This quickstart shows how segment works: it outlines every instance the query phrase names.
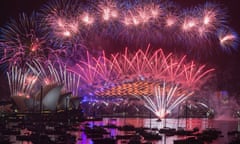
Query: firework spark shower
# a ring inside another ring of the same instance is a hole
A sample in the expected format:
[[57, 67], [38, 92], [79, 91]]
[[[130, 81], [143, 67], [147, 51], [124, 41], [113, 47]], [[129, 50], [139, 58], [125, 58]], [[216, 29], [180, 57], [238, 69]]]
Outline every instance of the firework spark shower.
[[[7, 67], [10, 90], [12, 95], [18, 95], [20, 92], [30, 96], [35, 87], [52, 85], [51, 81], [59, 85], [64, 84], [63, 89], [64, 92], [70, 91], [77, 96], [84, 96], [82, 95], [103, 97], [110, 96], [141, 96], [141, 100], [145, 101], [145, 106], [152, 111], [159, 117], [163, 117], [183, 101], [185, 100], [203, 85], [214, 70], [203, 64], [199, 64], [196, 60], [214, 55], [218, 53], [231, 53], [237, 50], [238, 39], [238, 35], [229, 25], [226, 18], [228, 14], [223, 10], [221, 5], [214, 3], [206, 3], [186, 8], [180, 6], [174, 2], [153, 0], [149, 1], [142, 0], [130, 1], [126, 1], [122, 0], [118, 1], [109, 0], [99, 1], [88, 0], [84, 1], [74, 0], [50, 0], [30, 15], [24, 13], [19, 15], [19, 18], [10, 20], [6, 25], [1, 28], [0, 39], [0, 53], [1, 55], [0, 64]], [[34, 82], [27, 86], [27, 79], [28, 75], [35, 78]], [[167, 96], [159, 91], [167, 91]], [[127, 47], [123, 53], [118, 52]], [[184, 94], [179, 94], [178, 91], [184, 91]], [[181, 52], [180, 54], [175, 56], [176, 52]], [[161, 105], [166, 102], [170, 105]], [[30, 88], [25, 91], [25, 86]]]
[[[103, 53], [101, 57], [96, 58], [87, 54], [87, 61], [79, 61], [75, 68], [66, 69], [66, 66], [61, 66], [61, 62], [58, 66], [50, 63], [41, 63], [37, 61], [32, 61], [33, 65], [28, 64], [29, 68], [24, 72], [22, 68], [13, 67], [11, 71], [7, 73], [11, 92], [11, 96], [22, 96], [30, 98], [34, 98], [32, 95], [36, 93], [36, 88], [39, 88], [42, 84], [45, 88], [63, 84], [62, 93], [71, 92], [73, 96], [88, 97], [103, 98], [110, 97], [113, 99], [117, 97], [124, 97], [126, 98], [135, 96], [145, 102], [145, 106], [160, 118], [163, 118], [175, 108], [190, 96], [197, 90], [200, 89], [202, 84], [207, 80], [209, 75], [215, 70], [213, 69], [209, 69], [204, 65], [198, 65], [193, 62], [187, 62], [185, 57], [179, 58], [175, 57], [171, 54], [165, 55], [161, 49], [157, 50], [152, 53], [151, 54], [149, 46], [146, 51], [140, 50], [130, 55], [127, 48], [123, 54], [118, 53], [109, 58], [107, 58]], [[79, 94], [79, 88], [81, 91]]]
[[230, 53], [236, 51], [238, 40], [238, 36], [230, 27], [226, 19], [226, 14], [222, 9], [221, 5], [213, 3], [207, 3], [187, 8], [178, 6], [177, 3], [162, 1], [99, 1], [57, 0], [50, 0], [30, 16], [23, 14], [20, 15], [18, 20], [13, 19], [1, 29], [1, 63], [17, 64], [31, 61], [31, 59], [45, 60], [49, 59], [56, 60], [61, 56], [63, 61], [69, 61], [68, 57], [72, 57], [69, 63], [74, 63], [85, 53], [87, 49], [93, 53], [99, 50], [106, 50], [111, 51], [111, 47], [116, 47], [116, 43], [124, 47], [128, 46], [137, 49], [141, 47], [144, 48], [149, 44], [159, 48], [160, 47], [177, 51], [183, 51], [197, 57], [210, 56], [222, 51]]

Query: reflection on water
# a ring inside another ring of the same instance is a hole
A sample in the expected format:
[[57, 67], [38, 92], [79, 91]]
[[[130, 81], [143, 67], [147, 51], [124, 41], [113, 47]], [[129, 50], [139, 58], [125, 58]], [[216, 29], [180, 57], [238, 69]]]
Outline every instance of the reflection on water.
[[[140, 127], [155, 128], [160, 129], [164, 127], [165, 126], [171, 128], [182, 128], [190, 130], [197, 127], [200, 131], [205, 129], [208, 128], [216, 128], [222, 131], [223, 137], [218, 138], [217, 140], [212, 143], [214, 144], [225, 143], [229, 143], [230, 139], [228, 137], [227, 132], [230, 131], [237, 130], [238, 125], [238, 121], [236, 120], [226, 121], [222, 120], [202, 119], [197, 118], [179, 119], [166, 119], [161, 121], [157, 121], [157, 119], [139, 118], [105, 118], [101, 121], [94, 121], [84, 122], [89, 124], [89, 126], [97, 125], [98, 126], [111, 125], [109, 124], [120, 126], [128, 125], [132, 125], [136, 127]], [[179, 139], [185, 137], [173, 136], [165, 137], [163, 134], [163, 139], [158, 141], [155, 141], [152, 143], [157, 144], [173, 144], [173, 140]], [[93, 142], [89, 139], [86, 136], [83, 132], [78, 132], [77, 134], [79, 139], [77, 143], [80, 144], [92, 144]], [[125, 134], [130, 133], [125, 131], [121, 131], [111, 128], [113, 129], [108, 129], [108, 132], [110, 132], [111, 137], [115, 137], [117, 135]], [[119, 144], [122, 142], [118, 141]], [[82, 123], [80, 127], [82, 127]]]
[[[80, 129], [76, 131], [72, 131], [68, 132], [76, 136], [77, 142], [75, 143], [80, 144], [94, 144], [92, 140], [91, 139], [87, 137], [83, 130], [86, 125], [89, 127], [98, 126], [116, 125], [117, 126], [132, 125], [139, 128], [142, 127], [155, 129], [157, 128], [158, 130], [164, 127], [174, 128], [176, 129], [181, 128], [189, 130], [192, 130], [197, 127], [200, 131], [205, 129], [208, 128], [216, 128], [222, 132], [223, 137], [220, 137], [216, 140], [211, 143], [214, 144], [223, 144], [228, 143], [231, 141], [231, 137], [227, 135], [227, 132], [236, 130], [240, 127], [240, 123], [238, 119], [232, 120], [224, 120], [202, 119], [198, 118], [178, 119], [167, 119], [160, 121], [156, 119], [152, 118], [153, 119], [145, 118], [104, 118], [100, 121], [87, 121], [80, 123], [77, 127]], [[174, 140], [186, 138], [186, 136], [165, 136], [164, 134], [160, 134], [162, 135], [162, 140], [154, 141], [150, 141], [154, 144], [173, 144]], [[117, 135], [125, 135], [136, 134], [130, 131], [120, 131], [119, 129], [115, 128], [104, 128], [110, 133], [105, 136], [107, 137], [116, 138]], [[13, 143], [14, 144], [33, 144], [29, 141], [30, 142], [22, 141], [18, 141], [17, 142], [16, 137], [12, 136], [10, 138]], [[32, 132], [25, 130], [27, 129], [22, 129], [24, 130], [21, 130], [22, 135], [30, 134]], [[117, 144], [120, 144], [124, 142], [127, 143], [126, 140], [117, 140]], [[53, 134], [48, 136], [52, 139], [56, 138]]]

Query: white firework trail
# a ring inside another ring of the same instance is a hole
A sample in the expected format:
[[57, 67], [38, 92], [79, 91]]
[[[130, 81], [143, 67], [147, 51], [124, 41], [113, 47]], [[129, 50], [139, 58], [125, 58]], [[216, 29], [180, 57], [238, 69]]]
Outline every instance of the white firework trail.
[[164, 81], [162, 86], [156, 86], [155, 88], [155, 92], [154, 96], [148, 95], [150, 96], [146, 96], [140, 97], [144, 102], [144, 106], [151, 111], [159, 118], [164, 118], [169, 114], [180, 104], [188, 98], [194, 93], [192, 92], [188, 92], [182, 91], [182, 90], [178, 85], [174, 84], [170, 85], [166, 84]]
[[7, 72], [8, 81], [9, 85], [10, 91], [11, 96], [24, 96], [29, 97], [32, 92], [33, 89], [36, 81], [38, 79], [38, 75], [33, 75], [35, 74], [31, 73], [30, 69], [26, 70], [21, 69], [16, 66], [13, 66], [10, 72]]
[[47, 63], [47, 68], [44, 68], [43, 64], [37, 61], [35, 61], [33, 66], [28, 64], [30, 68], [35, 74], [39, 75], [39, 79], [42, 83], [43, 86], [55, 84], [64, 84], [63, 91], [66, 92], [73, 92], [71, 93], [75, 96], [78, 96], [78, 90], [80, 83], [80, 76], [72, 72], [68, 71], [66, 66], [61, 66], [60, 64], [57, 68], [50, 62]]

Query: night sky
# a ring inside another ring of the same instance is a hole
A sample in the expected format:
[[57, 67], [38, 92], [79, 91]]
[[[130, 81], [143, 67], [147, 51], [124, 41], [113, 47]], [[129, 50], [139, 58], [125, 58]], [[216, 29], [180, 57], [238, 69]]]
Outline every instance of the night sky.
[[[225, 54], [219, 55], [213, 58], [213, 60], [211, 59], [210, 63], [214, 66], [216, 67], [216, 72], [218, 80], [217, 81], [217, 89], [222, 90], [227, 90], [234, 95], [238, 96], [240, 99], [240, 47], [238, 46], [239, 51], [235, 52], [231, 54]], [[44, 3], [48, 1], [49, 0], [1, 0], [0, 3], [0, 24], [1, 28], [10, 18], [17, 18], [20, 13], [24, 12], [30, 14], [35, 10], [39, 10]], [[222, 4], [223, 7], [225, 7], [228, 15], [227, 19], [229, 23], [229, 24], [240, 36], [240, 1], [236, 0], [216, 0], [212, 2], [218, 2], [216, 3]], [[198, 4], [202, 4], [206, 2], [206, 0], [173, 0], [177, 3], [185, 7], [193, 6]], [[7, 87], [7, 85], [0, 84], [0, 91], [6, 91]], [[1, 81], [5, 81], [7, 80], [3, 78], [5, 76], [2, 72], [1, 74]], [[5, 93], [1, 93], [1, 95], [8, 95]]]

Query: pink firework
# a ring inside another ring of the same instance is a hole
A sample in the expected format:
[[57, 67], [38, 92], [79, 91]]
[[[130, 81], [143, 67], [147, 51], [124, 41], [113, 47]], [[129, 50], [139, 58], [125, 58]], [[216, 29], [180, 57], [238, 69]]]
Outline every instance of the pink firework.
[[[146, 51], [140, 50], [133, 54], [129, 54], [128, 50], [126, 48], [125, 53], [112, 55], [112, 58], [106, 58], [105, 55], [98, 58], [91, 57], [88, 55], [87, 61], [80, 61], [77, 67], [74, 71], [79, 74], [82, 81], [86, 84], [92, 87], [91, 89], [96, 89], [93, 91], [104, 91], [104, 89], [109, 89], [113, 88], [118, 85], [121, 85], [125, 83], [129, 83], [141, 81], [145, 81], [154, 83], [164, 81], [173, 83], [178, 84], [187, 89], [195, 90], [201, 87], [204, 82], [205, 78], [207, 79], [208, 74], [215, 70], [213, 69], [207, 69], [205, 65], [198, 65], [193, 62], [187, 62], [185, 56], [179, 59], [171, 54], [165, 55], [161, 49], [156, 50], [155, 52], [151, 52], [149, 48], [147, 48]], [[99, 89], [101, 86], [101, 90]]]
[[71, 92], [73, 96], [78, 96], [78, 90], [80, 83], [80, 76], [68, 70], [66, 66], [59, 63], [56, 63], [54, 64], [49, 61], [43, 63], [38, 61], [34, 61], [32, 64], [28, 64], [29, 67], [32, 72], [37, 76], [38, 76], [38, 86], [40, 85], [44, 87], [55, 85], [61, 85], [63, 84], [62, 92], [66, 93]]
[[73, 50], [77, 45], [79, 49], [80, 49], [82, 45], [81, 38], [82, 31], [85, 27], [94, 22], [93, 21], [92, 16], [87, 13], [80, 13], [84, 10], [82, 10], [82, 6], [80, 2], [76, 0], [53, 0], [44, 5], [42, 9], [41, 10], [39, 18], [39, 23], [44, 26], [41, 30], [41, 32], [45, 34], [46, 39], [48, 40], [48, 44], [52, 46], [56, 49], [60, 49], [67, 48], [71, 51], [73, 52]]
[[79, 76], [82, 83], [83, 89], [85, 88], [89, 88], [94, 91], [94, 89], [97, 89], [102, 87], [102, 85], [106, 85], [109, 81], [110, 84], [111, 82], [116, 74], [117, 76], [116, 70], [111, 61], [105, 57], [105, 56], [104, 52], [103, 55], [97, 58], [94, 57], [87, 53], [87, 59], [84, 61], [79, 61], [79, 63], [73, 68], [71, 68], [74, 73], [77, 73]]
[[26, 63], [31, 63], [31, 61], [35, 59], [40, 61], [44, 61], [48, 59], [48, 57], [51, 57], [51, 59], [56, 59], [55, 55], [54, 50], [45, 45], [45, 41], [44, 37], [40, 34], [39, 35], [38, 31], [41, 27], [37, 25], [36, 20], [35, 13], [31, 16], [27, 16], [27, 15], [23, 13], [24, 14], [20, 15], [18, 20], [11, 20], [6, 26], [1, 29], [2, 33], [0, 50], [2, 54], [2, 56], [0, 62], [2, 64], [8, 64], [9, 66], [10, 67], [14, 65], [21, 65], [22, 67], [26, 66]]
[[232, 30], [230, 28], [227, 28], [219, 30], [218, 35], [218, 37], [220, 45], [224, 51], [228, 52], [228, 53], [232, 51], [233, 50], [231, 49], [236, 50], [238, 43], [238, 37], [237, 33], [236, 33]]
[[152, 52], [149, 47], [144, 51], [141, 49], [134, 53], [129, 53], [127, 48], [123, 54], [119, 53], [111, 56], [111, 58], [107, 58], [104, 54], [100, 57], [96, 58], [88, 55], [87, 61], [82, 61], [77, 65], [77, 69], [73, 70], [80, 75], [80, 78], [83, 83], [80, 87], [85, 90], [86, 94], [90, 95], [94, 94], [101, 97], [137, 96], [141, 100], [143, 100], [145, 107], [152, 111], [158, 118], [165, 118], [169, 114], [184, 101], [203, 85], [205, 81], [209, 78], [210, 74], [215, 69], [209, 69], [204, 65], [199, 65], [194, 62], [187, 62], [185, 55], [181, 58], [174, 57], [171, 53], [166, 55], [161, 49]]
[[238, 42], [238, 37], [236, 33], [231, 30], [223, 30], [227, 27], [226, 15], [220, 5], [213, 3], [206, 3], [202, 5], [195, 6], [188, 9], [179, 7], [172, 2], [167, 2], [154, 0], [150, 1], [115, 1], [111, 0], [97, 1], [61, 0], [52, 0], [44, 5], [38, 13], [28, 18], [25, 14], [21, 16], [19, 20], [13, 20], [1, 30], [1, 55], [2, 53], [1, 63], [16, 63], [20, 61], [23, 63], [28, 60], [23, 57], [29, 56], [29, 59], [43, 59], [55, 57], [63, 57], [63, 62], [68, 62], [75, 63], [82, 54], [88, 49], [107, 49], [113, 47], [116, 43], [119, 45], [137, 48], [141, 47], [145, 47], [149, 44], [159, 47], [189, 53], [195, 58], [208, 56], [220, 51], [229, 52], [236, 49]]
[[118, 6], [116, 5], [119, 5], [115, 2], [111, 0], [112, 1], [108, 0], [104, 0], [104, 1], [99, 2], [98, 7], [99, 15], [100, 15], [103, 22], [105, 21], [105, 22], [113, 20], [118, 18], [119, 14]]

